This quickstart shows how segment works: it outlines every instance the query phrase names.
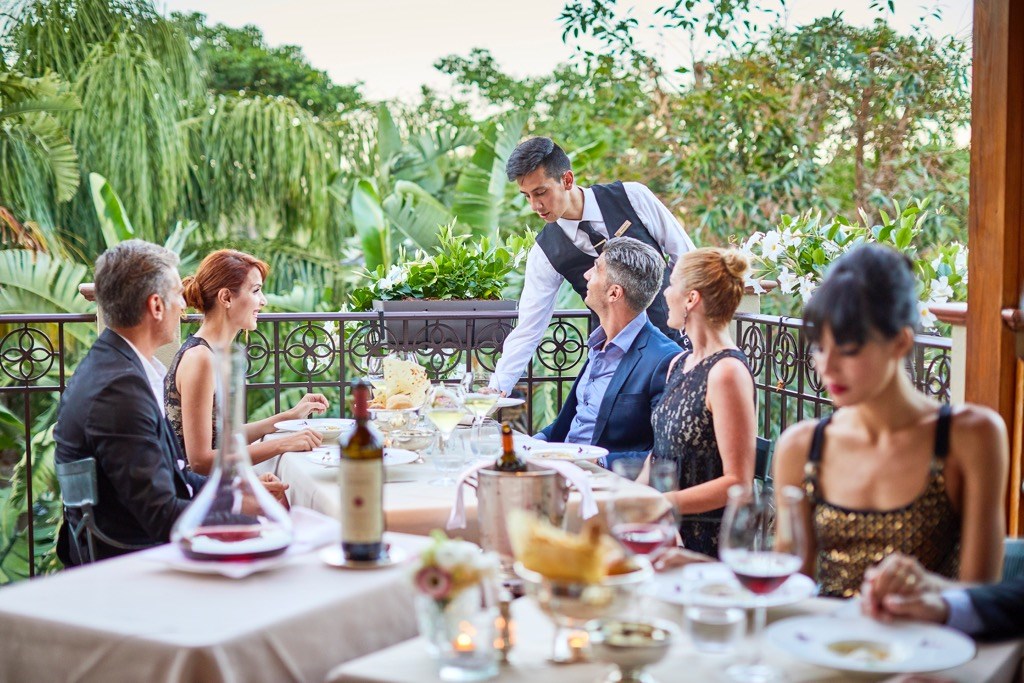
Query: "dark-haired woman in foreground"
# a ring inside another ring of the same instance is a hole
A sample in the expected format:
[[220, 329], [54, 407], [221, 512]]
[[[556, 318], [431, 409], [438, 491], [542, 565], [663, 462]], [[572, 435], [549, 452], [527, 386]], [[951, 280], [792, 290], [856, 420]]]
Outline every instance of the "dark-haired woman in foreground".
[[1007, 479], [1007, 434], [1001, 418], [989, 409], [969, 404], [950, 409], [916, 391], [905, 368], [905, 357], [912, 351], [918, 314], [915, 280], [908, 259], [894, 251], [874, 244], [856, 249], [836, 262], [804, 311], [804, 333], [809, 339], [815, 367], [837, 410], [820, 421], [804, 421], [786, 430], [777, 445], [774, 468], [776, 486], [801, 486], [806, 494], [806, 529], [809, 540], [804, 572], [818, 580], [822, 596], [851, 597], [858, 592], [865, 570], [895, 551], [914, 556], [930, 571], [967, 582], [991, 582], [1000, 576], [1004, 532], [1004, 496]]

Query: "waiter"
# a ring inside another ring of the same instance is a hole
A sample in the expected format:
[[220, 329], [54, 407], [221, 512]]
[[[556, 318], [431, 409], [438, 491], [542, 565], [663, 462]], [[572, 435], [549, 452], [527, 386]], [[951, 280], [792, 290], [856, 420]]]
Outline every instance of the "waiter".
[[593, 266], [607, 239], [615, 235], [628, 220], [629, 228], [616, 236], [629, 236], [652, 246], [668, 259], [661, 292], [647, 310], [651, 322], [673, 340], [680, 342], [680, 333], [667, 327], [667, 305], [662, 292], [668, 285], [671, 269], [682, 254], [696, 247], [668, 209], [645, 185], [637, 182], [620, 182], [583, 188], [576, 185], [570, 161], [563, 149], [547, 137], [536, 137], [519, 144], [509, 157], [506, 167], [507, 178], [515, 181], [535, 212], [546, 222], [527, 258], [525, 281], [519, 305], [519, 323], [506, 339], [491, 381], [491, 387], [507, 395], [519, 380], [542, 338], [552, 317], [559, 287], [566, 279], [582, 299], [586, 293], [585, 273]]

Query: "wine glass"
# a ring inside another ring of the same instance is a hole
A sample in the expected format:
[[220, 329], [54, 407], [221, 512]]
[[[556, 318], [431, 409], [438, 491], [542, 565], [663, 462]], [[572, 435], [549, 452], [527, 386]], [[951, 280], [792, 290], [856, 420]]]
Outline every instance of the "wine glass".
[[455, 484], [455, 480], [447, 470], [457, 455], [460, 459], [464, 453], [461, 448], [459, 454], [449, 448], [449, 439], [461, 420], [466, 414], [463, 403], [458, 392], [441, 384], [432, 386], [427, 396], [423, 411], [429, 420], [435, 425], [441, 437], [441, 442], [435, 454], [436, 462], [442, 478], [429, 483], [440, 486], [447, 486]]
[[780, 672], [775, 668], [762, 662], [762, 637], [766, 616], [764, 596], [774, 591], [802, 567], [806, 544], [801, 516], [802, 493], [797, 487], [788, 486], [777, 492], [774, 502], [770, 494], [757, 492], [751, 486], [735, 485], [730, 488], [720, 534], [719, 554], [745, 588], [755, 595], [754, 620], [754, 653], [749, 663], [736, 664], [728, 668], [726, 673], [731, 680], [752, 683], [764, 683], [781, 680]]
[[384, 379], [383, 364], [385, 356], [383, 349], [371, 350], [366, 359], [367, 374], [366, 378], [370, 383], [375, 391], [380, 391], [386, 388]]
[[484, 420], [496, 406], [499, 398], [497, 393], [483, 391], [490, 385], [491, 373], [482, 371], [466, 371], [460, 383], [464, 403], [467, 410], [474, 415], [473, 426], [478, 435], [479, 429]]
[[675, 519], [671, 511], [665, 512], [663, 508], [652, 505], [650, 497], [638, 497], [634, 488], [627, 485], [625, 479], [635, 481], [644, 466], [644, 458], [619, 458], [612, 463], [612, 471], [622, 479], [616, 480], [608, 505], [608, 520], [610, 532], [627, 549], [635, 555], [649, 556], [662, 547], [675, 545], [677, 534]]

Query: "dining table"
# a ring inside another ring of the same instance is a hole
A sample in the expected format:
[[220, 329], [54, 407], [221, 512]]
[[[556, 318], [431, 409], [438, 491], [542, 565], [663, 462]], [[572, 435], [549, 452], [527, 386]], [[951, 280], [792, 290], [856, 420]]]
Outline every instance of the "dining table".
[[[594, 662], [568, 664], [551, 662], [549, 658], [555, 630], [553, 624], [532, 598], [523, 597], [512, 603], [515, 639], [508, 662], [500, 667], [498, 677], [491, 679], [499, 683], [593, 683], [603, 681], [612, 670], [611, 665]], [[432, 683], [438, 680], [437, 664], [429, 654], [425, 640], [418, 637], [338, 666], [327, 675], [327, 683]], [[663, 683], [686, 681], [702, 682], [724, 680], [724, 670], [737, 659], [737, 654], [705, 654], [697, 651], [681, 627], [684, 621], [683, 608], [677, 605], [652, 603], [645, 605], [643, 617], [666, 619], [680, 626], [679, 636], [663, 660], [647, 669], [652, 678]], [[966, 663], [938, 674], [959, 683], [1008, 683], [1020, 680], [1024, 641], [1014, 640], [998, 643], [979, 643], [975, 657]], [[785, 681], [792, 683], [844, 683], [852, 680], [879, 681], [889, 678], [888, 674], [855, 674], [808, 663], [766, 644], [763, 650], [764, 661], [779, 668]], [[846, 601], [828, 598], [811, 598], [793, 605], [768, 609], [769, 624], [790, 617], [808, 615], [831, 615], [838, 619], [848, 618], [851, 605]], [[736, 652], [748, 655], [753, 644], [748, 638]]]
[[[119, 682], [176, 683], [322, 682], [326, 673], [338, 664], [412, 638], [417, 631], [408, 565], [400, 564], [371, 571], [334, 568], [323, 561], [313, 544], [305, 551], [283, 556], [265, 571], [234, 579], [184, 561], [179, 550], [168, 544], [27, 581], [0, 589], [0, 681], [103, 683]], [[430, 542], [427, 538], [389, 532], [386, 541], [411, 560]], [[317, 524], [328, 527], [328, 539], [337, 544], [338, 523], [315, 514]]]
[[[431, 483], [440, 476], [427, 455], [421, 461], [385, 467], [384, 504], [386, 528], [397, 532], [427, 536], [435, 529], [445, 530], [456, 496], [457, 488], [454, 484], [441, 486]], [[289, 485], [287, 495], [291, 504], [306, 507], [333, 517], [340, 516], [340, 492], [337, 479], [338, 467], [334, 464], [324, 464], [326, 454], [337, 455], [340, 446], [328, 442], [320, 452], [288, 452], [261, 464], [262, 471], [271, 471]], [[669, 511], [670, 505], [661, 493], [651, 487], [624, 479], [593, 463], [576, 462], [587, 474], [601, 518], [606, 515], [609, 500], [614, 496], [649, 509], [649, 519], [656, 519]], [[463, 489], [466, 527], [449, 530], [450, 534], [474, 542], [480, 542], [476, 492], [470, 485]], [[566, 529], [577, 531], [583, 522], [580, 513], [581, 494], [574, 489], [569, 496], [566, 513]]]

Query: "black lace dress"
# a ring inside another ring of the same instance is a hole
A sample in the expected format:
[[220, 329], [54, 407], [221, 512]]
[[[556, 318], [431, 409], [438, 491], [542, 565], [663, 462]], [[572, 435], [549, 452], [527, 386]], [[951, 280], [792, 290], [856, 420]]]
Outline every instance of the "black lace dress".
[[[174, 356], [165, 378], [165, 408], [167, 417], [175, 434], [182, 453], [186, 453], [183, 437], [183, 431], [181, 407], [181, 395], [176, 384], [176, 374], [182, 356], [190, 349], [200, 345], [211, 348], [207, 341], [190, 333]], [[218, 440], [218, 429], [217, 422], [218, 408], [216, 394], [213, 399], [212, 420], [212, 440], [211, 447], [216, 448]]]
[[[734, 357], [748, 364], [742, 352], [736, 349], [724, 349], [705, 358], [687, 372], [683, 370], [690, 351], [684, 352], [675, 363], [671, 371], [661, 401], [652, 414], [654, 445], [652, 452], [652, 463], [661, 460], [673, 461], [676, 465], [679, 491], [723, 477], [724, 471], [714, 430], [713, 417], [706, 405], [708, 375], [715, 363], [724, 358]], [[724, 508], [682, 517], [680, 524], [680, 532], [685, 548], [717, 557], [719, 531]]]

